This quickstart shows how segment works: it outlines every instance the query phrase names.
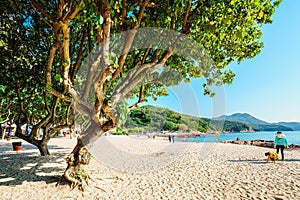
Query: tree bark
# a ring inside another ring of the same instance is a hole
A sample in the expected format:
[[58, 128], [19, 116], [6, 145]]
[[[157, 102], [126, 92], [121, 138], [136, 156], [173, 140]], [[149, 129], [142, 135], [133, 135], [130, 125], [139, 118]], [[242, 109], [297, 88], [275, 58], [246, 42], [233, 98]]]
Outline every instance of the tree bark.
[[47, 143], [43, 143], [35, 145], [37, 146], [40, 152], [41, 156], [49, 156], [50, 154], [49, 150], [48, 149]]
[[85, 166], [88, 165], [92, 157], [92, 156], [88, 149], [87, 145], [91, 144], [107, 131], [116, 126], [110, 121], [106, 122], [101, 128], [99, 124], [92, 120], [84, 135], [80, 138], [78, 138], [77, 143], [73, 150], [67, 158], [66, 160], [68, 165], [62, 177], [58, 182], [57, 185], [67, 182], [71, 185], [72, 188], [77, 187], [81, 190], [84, 190], [86, 184], [87, 186], [90, 178], [86, 170], [85, 171]]
[[2, 131], [2, 138], [0, 139], [4, 140], [5, 136], [5, 132], [6, 128], [5, 125], [2, 129], [1, 127]]
[[68, 165], [62, 177], [58, 182], [57, 185], [65, 181], [69, 182], [71, 184], [71, 188], [77, 187], [77, 185], [80, 190], [84, 190], [84, 186], [88, 184], [89, 175], [87, 173], [84, 167], [85, 165], [89, 164], [90, 160], [91, 160], [92, 156], [85, 145], [79, 137], [77, 144], [71, 153], [67, 158], [66, 160]]
[[42, 139], [37, 139], [37, 138], [39, 134], [37, 129], [33, 129], [30, 134], [29, 136], [23, 135], [22, 132], [20, 124], [17, 124], [17, 129], [15, 135], [16, 136], [21, 139], [22, 139], [31, 144], [37, 147], [39, 150], [41, 156], [49, 156], [50, 154], [47, 144], [51, 138], [53, 134], [49, 132], [50, 133], [43, 132], [47, 135], [44, 135]]

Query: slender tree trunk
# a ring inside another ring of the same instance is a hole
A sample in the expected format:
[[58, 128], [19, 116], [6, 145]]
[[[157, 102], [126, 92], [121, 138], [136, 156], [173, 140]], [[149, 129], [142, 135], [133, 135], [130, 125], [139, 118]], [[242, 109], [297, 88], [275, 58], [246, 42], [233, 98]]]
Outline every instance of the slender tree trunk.
[[41, 156], [46, 156], [50, 155], [47, 144], [47, 142], [43, 143], [41, 143], [36, 145], [38, 148], [40, 152]]
[[[47, 143], [48, 143], [51, 137], [51, 135], [48, 136], [43, 138], [42, 140], [38, 140], [37, 138], [38, 134], [37, 130], [32, 130], [29, 136], [27, 136], [23, 134], [22, 133], [21, 127], [18, 124], [17, 128], [15, 136], [16, 136], [37, 147], [39, 150], [41, 156], [49, 156], [50, 154], [49, 150], [48, 149]], [[31, 134], [33, 134], [32, 138], [31, 135]], [[46, 134], [45, 132], [44, 134]]]
[[4, 128], [0, 128], [2, 129], [2, 140], [4, 140], [5, 134], [5, 125]]

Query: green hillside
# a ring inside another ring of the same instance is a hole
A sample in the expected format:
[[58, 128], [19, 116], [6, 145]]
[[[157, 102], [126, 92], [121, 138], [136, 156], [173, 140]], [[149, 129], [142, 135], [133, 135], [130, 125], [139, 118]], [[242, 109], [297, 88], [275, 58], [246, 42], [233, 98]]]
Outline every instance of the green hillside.
[[177, 131], [184, 132], [189, 132], [193, 131], [206, 132], [208, 131], [208, 123], [204, 120], [200, 118], [181, 114], [162, 107], [146, 106], [145, 106], [131, 110], [129, 116], [124, 125], [124, 127], [120, 127], [124, 130], [129, 133], [139, 132], [158, 131], [158, 132], [163, 131], [168, 131], [173, 132]]
[[[264, 123], [254, 124], [246, 123], [235, 121], [215, 119], [213, 120], [205, 118], [201, 118], [193, 116], [184, 115], [173, 111], [166, 108], [158, 107], [148, 105], [146, 106], [139, 107], [131, 110], [127, 119], [122, 127], [119, 127], [117, 132], [120, 134], [127, 133], [156, 132], [166, 131], [173, 132], [185, 132], [185, 133], [198, 131], [203, 133], [216, 131], [229, 132], [254, 131], [276, 131], [280, 130], [285, 131], [289, 131], [293, 129], [281, 125]], [[253, 120], [254, 117], [249, 115], [253, 122], [258, 120]], [[244, 120], [246, 115], [243, 115]]]

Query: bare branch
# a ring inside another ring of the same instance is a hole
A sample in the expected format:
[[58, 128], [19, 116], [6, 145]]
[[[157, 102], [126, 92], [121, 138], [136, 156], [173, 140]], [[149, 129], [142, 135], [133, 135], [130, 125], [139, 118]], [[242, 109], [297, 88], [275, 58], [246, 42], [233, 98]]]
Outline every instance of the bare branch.
[[137, 18], [137, 22], [133, 27], [134, 29], [139, 27], [144, 13], [144, 11], [149, 2], [149, 0], [145, 0], [141, 6], [140, 4], [140, 8], [139, 13]]
[[[48, 112], [47, 116], [45, 117], [34, 126], [32, 130], [32, 134], [30, 134], [29, 139], [31, 140], [35, 140], [34, 138], [37, 134], [38, 133], [38, 129], [39, 129], [48, 122], [52, 115], [53, 114], [51, 110], [48, 105], [47, 96], [46, 98], [46, 93], [42, 94], [44, 95], [45, 106]], [[28, 137], [27, 136], [25, 140], [27, 140]], [[56, 98], [55, 102], [57, 100]]]
[[26, 108], [25, 106], [25, 110], [29, 110], [28, 109], [33, 99], [33, 96], [35, 92], [34, 90], [36, 89], [34, 88], [33, 87], [28, 101]]
[[52, 21], [52, 19], [50, 15], [43, 9], [37, 4], [35, 0], [29, 0], [31, 5], [32, 5], [32, 7], [36, 10], [38, 14], [43, 20], [47, 25], [53, 28], [53, 24], [49, 21]]

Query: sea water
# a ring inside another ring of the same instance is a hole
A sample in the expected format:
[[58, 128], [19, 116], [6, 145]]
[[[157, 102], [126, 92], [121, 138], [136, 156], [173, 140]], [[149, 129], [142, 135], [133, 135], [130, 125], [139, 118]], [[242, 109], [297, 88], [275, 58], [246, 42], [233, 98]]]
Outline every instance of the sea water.
[[[199, 136], [195, 138], [177, 138], [178, 141], [197, 142], [207, 142], [226, 141], [235, 140], [238, 138], [241, 140], [261, 140], [274, 141], [275, 139], [276, 132], [244, 132], [240, 133], [225, 133], [216, 135], [214, 134], [208, 134], [204, 136]], [[291, 144], [300, 145], [300, 131], [287, 131], [282, 133], [286, 135], [288, 142], [288, 144]]]

